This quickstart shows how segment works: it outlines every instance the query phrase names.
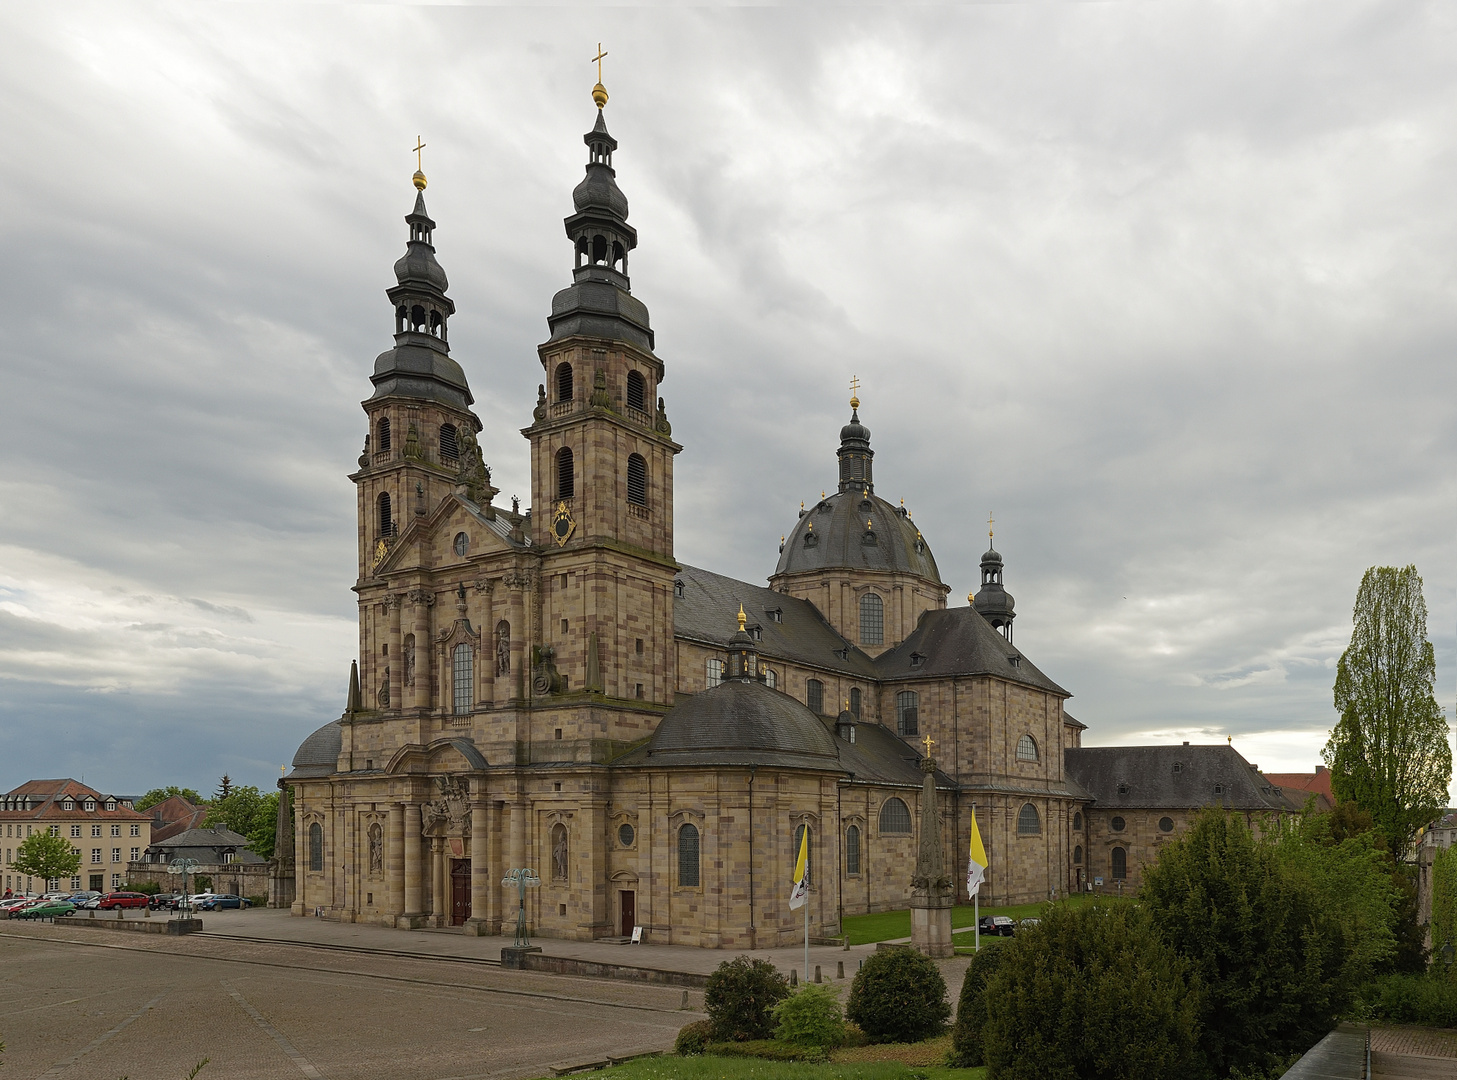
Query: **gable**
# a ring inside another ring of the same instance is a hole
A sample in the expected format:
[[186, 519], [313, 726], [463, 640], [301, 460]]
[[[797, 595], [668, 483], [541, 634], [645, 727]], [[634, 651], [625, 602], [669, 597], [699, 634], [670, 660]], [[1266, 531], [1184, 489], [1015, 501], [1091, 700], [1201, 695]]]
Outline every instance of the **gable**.
[[[454, 566], [464, 571], [484, 556], [524, 550], [524, 546], [510, 539], [511, 525], [503, 514], [489, 514], [461, 495], [452, 494], [444, 497], [431, 514], [416, 517], [403, 531], [373, 572], [376, 577], [399, 571], [449, 569]], [[456, 551], [457, 537], [464, 536], [464, 555]]]

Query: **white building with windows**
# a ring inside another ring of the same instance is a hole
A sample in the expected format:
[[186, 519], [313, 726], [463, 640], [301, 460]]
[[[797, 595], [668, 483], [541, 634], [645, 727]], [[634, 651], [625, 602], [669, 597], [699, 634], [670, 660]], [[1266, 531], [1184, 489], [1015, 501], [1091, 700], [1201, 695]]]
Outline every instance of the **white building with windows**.
[[[135, 810], [130, 798], [104, 794], [73, 779], [31, 780], [0, 797], [0, 830], [3, 834], [4, 888], [18, 893], [87, 889], [106, 892], [121, 887], [126, 881], [127, 864], [140, 858], [150, 841], [152, 818]], [[77, 874], [70, 879], [43, 881], [16, 872], [12, 866], [16, 849], [27, 836], [46, 831], [69, 839], [82, 860]]]

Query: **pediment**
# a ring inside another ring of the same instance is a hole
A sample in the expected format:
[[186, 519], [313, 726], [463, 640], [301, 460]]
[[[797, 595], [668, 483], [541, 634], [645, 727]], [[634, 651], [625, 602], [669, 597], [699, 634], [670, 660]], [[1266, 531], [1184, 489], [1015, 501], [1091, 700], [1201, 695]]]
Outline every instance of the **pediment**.
[[433, 740], [430, 744], [408, 744], [397, 751], [386, 766], [386, 774], [451, 774], [483, 770], [489, 767], [487, 761], [472, 741], [462, 736]]
[[[374, 570], [374, 576], [384, 576], [395, 572], [425, 569], [447, 571], [457, 566], [463, 574], [484, 557], [515, 552], [521, 548], [509, 539], [510, 526], [504, 516], [491, 518], [481, 509], [460, 495], [452, 493], [441, 500], [433, 512], [413, 518]], [[457, 536], [465, 536], [463, 555], [457, 551]]]

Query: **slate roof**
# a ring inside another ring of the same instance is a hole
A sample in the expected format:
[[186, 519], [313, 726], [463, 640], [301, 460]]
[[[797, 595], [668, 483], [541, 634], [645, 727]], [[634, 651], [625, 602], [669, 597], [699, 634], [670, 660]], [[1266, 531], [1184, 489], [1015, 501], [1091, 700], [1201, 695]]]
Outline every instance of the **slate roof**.
[[[693, 766], [716, 767], [755, 765], [843, 772], [856, 781], [920, 787], [922, 780], [917, 751], [883, 725], [856, 722], [854, 744], [834, 734], [835, 719], [818, 716], [796, 699], [756, 681], [730, 680], [697, 694], [679, 695], [677, 704], [665, 714], [651, 739], [613, 762], [613, 766]], [[954, 788], [956, 782], [938, 771], [937, 787]]]
[[334, 771], [342, 744], [342, 729], [339, 721], [335, 720], [318, 728], [302, 742], [295, 754], [292, 763], [294, 767], [290, 777], [315, 777], [331, 775]]
[[[1, 796], [5, 800], [29, 799], [32, 805], [27, 809], [18, 808], [14, 802], [10, 802], [12, 809], [4, 809], [6, 803], [0, 802], [0, 815], [10, 820], [21, 819], [72, 820], [112, 820], [134, 822], [147, 820], [148, 816], [123, 804], [121, 797], [104, 794], [72, 778], [58, 778], [27, 781]], [[94, 811], [84, 810], [84, 800], [88, 797], [93, 798], [97, 805]], [[74, 810], [63, 809], [63, 800], [68, 796], [75, 800]], [[117, 801], [116, 810], [106, 810], [105, 805], [108, 799]]]
[[881, 680], [896, 680], [969, 675], [992, 675], [1067, 697], [1072, 696], [1045, 675], [970, 606], [925, 612], [912, 633], [899, 645], [878, 657], [874, 663]]
[[1217, 804], [1230, 809], [1262, 811], [1300, 811], [1304, 800], [1288, 798], [1229, 745], [1196, 745], [1097, 747], [1066, 748], [1064, 752], [1065, 774], [1086, 789], [1099, 809], [1195, 808]]
[[[788, 534], [773, 576], [842, 567], [911, 573], [941, 585], [939, 572], [928, 544], [921, 537], [918, 551], [918, 529], [907, 512], [871, 492], [867, 501], [863, 489], [832, 493], [805, 512]], [[864, 543], [867, 521], [872, 522], [875, 543]], [[812, 530], [814, 543], [807, 542]]]
[[[761, 635], [756, 644], [763, 657], [783, 659], [869, 681], [877, 678], [876, 662], [832, 628], [811, 602], [684, 564], [676, 578], [684, 584], [683, 596], [674, 600], [674, 626], [675, 636], [726, 649], [729, 637], [736, 631], [738, 606], [743, 603], [749, 629], [758, 628]], [[780, 612], [780, 622], [770, 617], [770, 611]]]
[[160, 843], [153, 841], [148, 847], [149, 852], [161, 851], [167, 853], [169, 861], [181, 858], [192, 858], [201, 863], [212, 864], [221, 862], [223, 853], [232, 852], [236, 863], [255, 864], [267, 861], [248, 848], [249, 838], [220, 826], [215, 828], [193, 829], [182, 832]]

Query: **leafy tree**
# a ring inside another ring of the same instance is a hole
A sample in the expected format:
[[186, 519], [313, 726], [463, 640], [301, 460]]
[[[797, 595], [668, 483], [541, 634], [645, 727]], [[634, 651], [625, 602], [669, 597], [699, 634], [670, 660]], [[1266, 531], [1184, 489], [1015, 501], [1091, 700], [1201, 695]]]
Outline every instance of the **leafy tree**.
[[174, 796], [181, 796], [196, 805], [202, 805], [204, 800], [195, 789], [173, 786], [151, 789], [133, 804], [137, 811], [144, 811]]
[[1210, 807], [1199, 814], [1185, 835], [1163, 846], [1156, 863], [1146, 869], [1141, 901], [1165, 940], [1192, 963], [1203, 992], [1200, 1050], [1207, 1073], [1214, 1076], [1267, 1071], [1312, 1044], [1330, 1030], [1345, 1001], [1344, 957], [1353, 944], [1346, 940], [1347, 924], [1332, 917], [1315, 881], [1283, 861], [1274, 842], [1258, 843], [1241, 817]]
[[773, 1032], [772, 1008], [789, 995], [788, 980], [767, 961], [740, 956], [730, 961], [725, 961], [709, 976], [705, 990], [705, 1008], [715, 1041], [741, 1041], [769, 1038]]
[[1443, 947], [1450, 944], [1457, 948], [1457, 847], [1450, 847], [1437, 852], [1431, 868], [1432, 891], [1431, 908], [1431, 927], [1433, 955], [1440, 957]]
[[203, 827], [220, 825], [249, 838], [249, 849], [265, 858], [273, 855], [278, 807], [278, 792], [263, 795], [257, 787], [249, 785], [233, 785], [227, 797], [211, 804]]
[[1332, 790], [1339, 801], [1352, 801], [1372, 815], [1391, 852], [1400, 860], [1408, 852], [1417, 829], [1429, 822], [1444, 804], [1452, 773], [1452, 756], [1448, 726], [1434, 695], [1435, 667], [1434, 649], [1426, 634], [1426, 607], [1417, 568], [1372, 567], [1365, 572], [1354, 604], [1352, 641], [1339, 660], [1333, 700], [1340, 715], [1322, 754], [1332, 773]]
[[986, 1019], [981, 1035], [989, 1074], [999, 1080], [1161, 1080], [1188, 1076], [1195, 1066], [1201, 996], [1189, 962], [1162, 940], [1146, 912], [1136, 905], [1053, 906], [1037, 926], [1024, 929], [1010, 943], [996, 950], [1003, 954], [987, 980], [984, 996]]
[[948, 1061], [953, 1067], [973, 1067], [985, 1064], [983, 1036], [987, 1015], [986, 989], [987, 981], [999, 968], [1007, 952], [1001, 939], [992, 938], [973, 955], [963, 980], [953, 1031], [952, 1049]]
[[934, 961], [920, 952], [909, 948], [879, 950], [867, 957], [851, 984], [846, 1017], [859, 1026], [871, 1042], [882, 1043], [919, 1041], [941, 1032], [951, 1010], [946, 998], [945, 982]]
[[77, 873], [81, 863], [81, 855], [67, 839], [43, 831], [26, 838], [15, 850], [15, 857], [8, 867], [17, 873], [47, 880], [69, 878]]

